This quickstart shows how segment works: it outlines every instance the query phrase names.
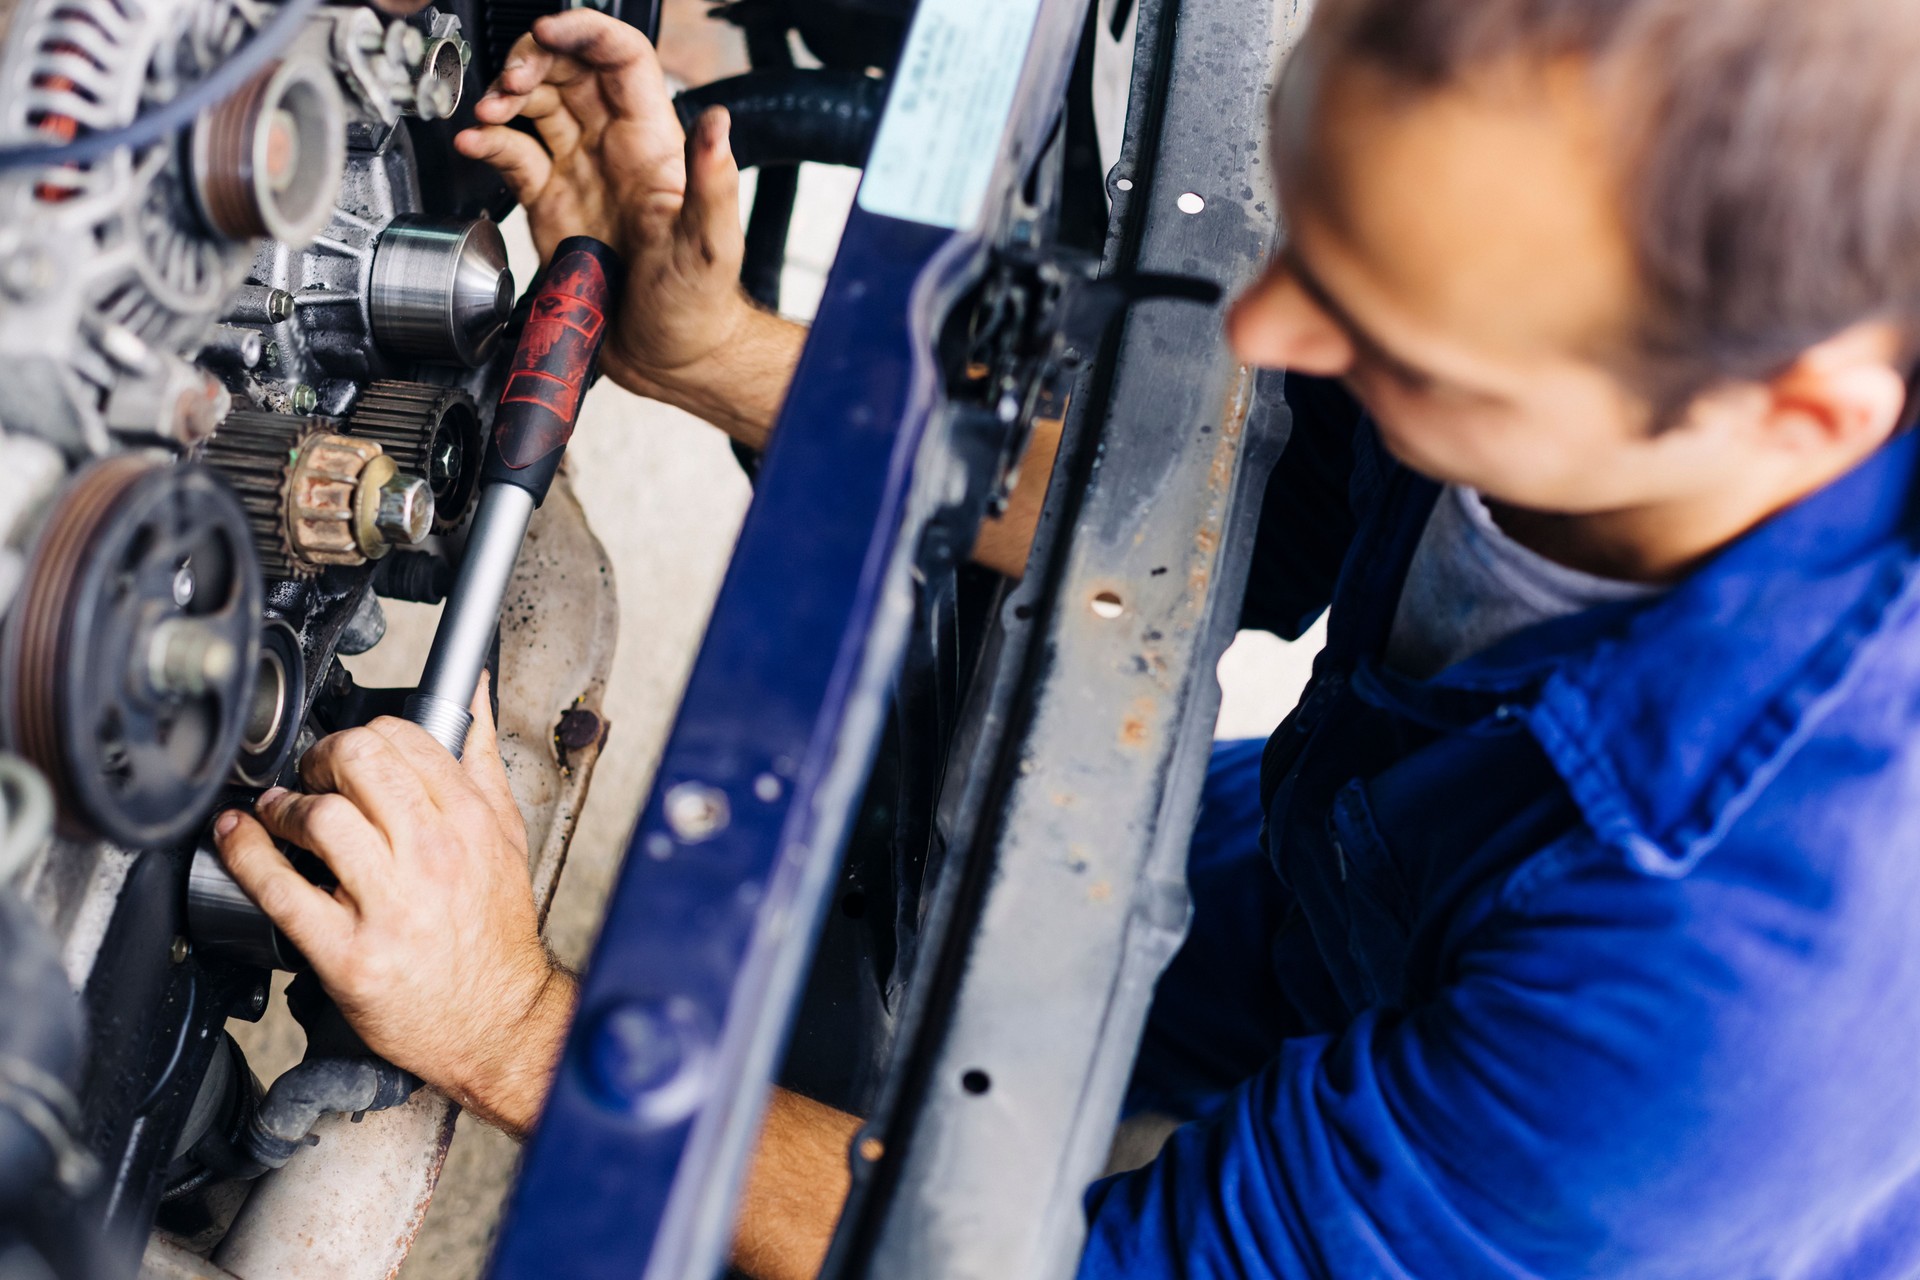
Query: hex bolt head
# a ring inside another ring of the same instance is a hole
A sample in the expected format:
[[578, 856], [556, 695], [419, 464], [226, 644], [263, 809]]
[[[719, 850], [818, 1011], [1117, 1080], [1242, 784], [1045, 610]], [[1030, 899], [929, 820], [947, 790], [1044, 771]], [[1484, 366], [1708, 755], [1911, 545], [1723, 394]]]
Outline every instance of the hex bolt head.
[[289, 393], [290, 409], [296, 415], [305, 415], [313, 413], [318, 407], [318, 394], [315, 388], [308, 384], [300, 383], [293, 386]]
[[390, 544], [412, 546], [424, 541], [431, 529], [435, 513], [435, 503], [432, 489], [425, 479], [403, 473], [396, 473], [381, 486], [375, 523], [381, 537]]
[[183, 963], [188, 959], [191, 953], [191, 945], [185, 936], [176, 935], [172, 940], [169, 950], [169, 960], [176, 965]]
[[690, 843], [708, 839], [726, 828], [730, 821], [730, 808], [725, 792], [699, 782], [684, 782], [676, 785], [667, 792], [663, 803], [664, 815], [669, 826], [680, 840]]

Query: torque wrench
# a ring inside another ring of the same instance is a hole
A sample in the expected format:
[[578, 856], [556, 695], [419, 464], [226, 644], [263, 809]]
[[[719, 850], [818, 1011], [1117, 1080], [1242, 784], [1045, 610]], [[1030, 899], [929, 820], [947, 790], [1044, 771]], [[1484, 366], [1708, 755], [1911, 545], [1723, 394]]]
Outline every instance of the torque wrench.
[[515, 351], [496, 414], [467, 545], [418, 688], [407, 701], [405, 714], [459, 758], [472, 720], [469, 708], [489, 651], [515, 563], [533, 513], [544, 500], [572, 435], [622, 278], [621, 263], [612, 248], [588, 236], [562, 240], [532, 300], [530, 314]]

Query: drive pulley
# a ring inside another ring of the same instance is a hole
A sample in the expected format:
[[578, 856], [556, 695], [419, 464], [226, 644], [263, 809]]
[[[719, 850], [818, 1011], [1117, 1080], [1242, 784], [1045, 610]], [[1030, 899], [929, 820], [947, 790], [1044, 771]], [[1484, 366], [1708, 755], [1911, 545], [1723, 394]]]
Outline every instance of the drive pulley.
[[41, 769], [55, 787], [65, 828], [136, 848], [171, 843], [203, 820], [242, 746], [261, 644], [262, 584], [245, 513], [229, 488], [203, 466], [128, 453], [93, 463], [74, 478], [41, 530], [0, 647], [0, 715], [8, 745]]

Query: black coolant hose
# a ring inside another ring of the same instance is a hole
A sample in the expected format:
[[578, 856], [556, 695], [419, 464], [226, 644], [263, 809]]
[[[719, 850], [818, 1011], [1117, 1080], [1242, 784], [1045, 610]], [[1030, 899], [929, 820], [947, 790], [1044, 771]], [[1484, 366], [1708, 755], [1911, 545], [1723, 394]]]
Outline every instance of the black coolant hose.
[[702, 112], [715, 105], [727, 107], [731, 116], [731, 146], [739, 168], [808, 162], [854, 167], [863, 167], [879, 119], [886, 89], [885, 81], [854, 71], [782, 68], [756, 71], [684, 91], [674, 98], [682, 126], [690, 131]]
[[90, 1174], [92, 1162], [71, 1136], [78, 1109], [74, 1093], [85, 1043], [82, 1012], [51, 941], [23, 901], [0, 888], [0, 1223], [23, 1213], [33, 1192], [51, 1179], [74, 1188]]
[[248, 1171], [256, 1174], [283, 1167], [307, 1142], [316, 1123], [323, 1115], [383, 1110], [404, 1103], [421, 1084], [417, 1077], [376, 1058], [311, 1058], [281, 1075], [271, 1086], [248, 1123], [242, 1141], [244, 1157], [258, 1168]]

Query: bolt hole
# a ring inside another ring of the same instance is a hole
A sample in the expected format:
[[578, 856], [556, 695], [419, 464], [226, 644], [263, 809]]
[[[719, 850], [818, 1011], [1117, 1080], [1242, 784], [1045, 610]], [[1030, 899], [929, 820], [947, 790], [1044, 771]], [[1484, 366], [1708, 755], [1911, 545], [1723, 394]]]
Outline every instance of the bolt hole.
[[1103, 619], [1110, 620], [1119, 618], [1123, 612], [1124, 606], [1120, 596], [1111, 591], [1103, 591], [1093, 597], [1090, 606], [1095, 615]]
[[1032, 618], [1034, 611], [1031, 605], [1025, 604], [1016, 605], [1013, 612], [1016, 619], [1024, 621]]
[[1187, 192], [1180, 195], [1176, 201], [1176, 205], [1182, 212], [1192, 215], [1200, 213], [1205, 207], [1205, 200], [1197, 193]]
[[961, 1080], [962, 1086], [966, 1092], [977, 1096], [986, 1094], [991, 1086], [991, 1080], [987, 1073], [978, 1069], [970, 1069], [963, 1073]]
[[858, 1151], [861, 1158], [869, 1163], [879, 1162], [885, 1151], [884, 1143], [876, 1137], [867, 1137], [860, 1140], [858, 1144]]
[[1123, 192], [1131, 191], [1133, 187], [1132, 179], [1123, 177], [1117, 179], [1114, 184], [1116, 189]]

